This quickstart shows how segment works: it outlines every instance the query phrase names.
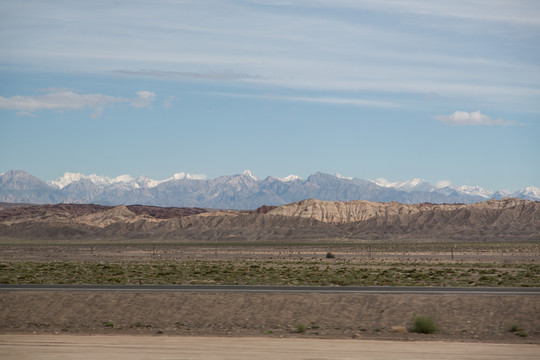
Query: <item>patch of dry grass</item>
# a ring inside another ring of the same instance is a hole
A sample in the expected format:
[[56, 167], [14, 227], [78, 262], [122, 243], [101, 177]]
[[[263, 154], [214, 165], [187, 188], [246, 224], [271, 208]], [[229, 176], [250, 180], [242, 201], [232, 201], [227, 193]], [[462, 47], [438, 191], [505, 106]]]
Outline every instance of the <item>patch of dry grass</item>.
[[464, 264], [403, 262], [390, 264], [378, 262], [352, 262], [333, 258], [331, 261], [297, 260], [158, 260], [107, 262], [71, 261], [39, 262], [35, 261], [17, 261], [0, 263], [0, 283], [11, 284], [196, 284], [237, 285], [303, 285], [328, 286], [464, 286], [540, 287], [540, 265], [530, 264], [474, 264]]

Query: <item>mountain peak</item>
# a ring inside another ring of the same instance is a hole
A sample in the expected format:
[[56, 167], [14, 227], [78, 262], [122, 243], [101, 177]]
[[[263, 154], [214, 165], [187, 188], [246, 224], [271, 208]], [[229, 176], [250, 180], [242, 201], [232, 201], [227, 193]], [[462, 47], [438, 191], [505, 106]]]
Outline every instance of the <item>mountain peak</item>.
[[83, 177], [84, 179], [84, 175], [77, 173], [65, 172], [63, 175], [55, 180], [49, 181], [49, 184], [57, 187], [61, 189], [70, 184], [73, 182], [80, 181]]
[[252, 170], [245, 170], [240, 174], [243, 175], [253, 180], [258, 180], [258, 178], [253, 175], [251, 171]]
[[529, 186], [527, 187], [519, 190], [515, 193], [523, 195], [528, 198], [535, 199], [533, 198], [540, 199], [540, 188], [533, 186]]
[[302, 178], [297, 175], [295, 175], [291, 174], [283, 178], [276, 178], [279, 180], [283, 182], [289, 182], [297, 180], [301, 180]]
[[173, 174], [173, 175], [171, 179], [174, 180], [181, 180], [185, 179], [190, 175], [183, 172], [179, 172], [181, 173], [177, 173]]
[[342, 175], [339, 173], [335, 173], [335, 175], [334, 176], [340, 179], [351, 180], [354, 178], [352, 177], [346, 177]]
[[426, 188], [434, 187], [425, 180], [420, 178], [415, 178], [405, 181], [391, 182], [383, 178], [379, 178], [371, 182], [373, 182], [380, 186], [405, 191], [410, 191], [420, 186], [425, 185], [431, 185]]
[[420, 178], [403, 181], [391, 182], [382, 178], [374, 180], [351, 179], [338, 174], [334, 175], [318, 172], [301, 181], [298, 175], [290, 175], [282, 179], [269, 177], [264, 180], [256, 178], [250, 170], [246, 170], [239, 174], [224, 176], [208, 180], [205, 176], [180, 172], [165, 180], [154, 180], [146, 176], [141, 176], [134, 178], [129, 175], [122, 175], [112, 178], [101, 176], [67, 172], [57, 179], [47, 183], [21, 170], [11, 170], [0, 176], [0, 201], [10, 202], [49, 203], [67, 202], [76, 203], [90, 203], [110, 205], [123, 204], [138, 204], [162, 206], [189, 206], [228, 209], [255, 209], [264, 204], [271, 205], [280, 205], [310, 198], [335, 201], [362, 200], [385, 202], [395, 201], [405, 203], [472, 203], [493, 198], [499, 199], [508, 196], [536, 201], [540, 201], [540, 189], [534, 186], [530, 186], [517, 191], [489, 191], [476, 186], [448, 186], [443, 188], [437, 187]]

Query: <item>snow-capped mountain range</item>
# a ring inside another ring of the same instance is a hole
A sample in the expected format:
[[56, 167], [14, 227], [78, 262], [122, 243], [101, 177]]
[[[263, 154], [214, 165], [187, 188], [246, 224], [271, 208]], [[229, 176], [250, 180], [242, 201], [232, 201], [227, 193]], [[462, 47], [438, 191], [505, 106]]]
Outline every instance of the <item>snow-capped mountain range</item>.
[[63, 202], [76, 203], [91, 203], [109, 205], [128, 204], [138, 204], [162, 206], [189, 206], [213, 208], [253, 209], [263, 205], [280, 205], [310, 198], [338, 201], [365, 200], [384, 202], [419, 203], [423, 202], [440, 203], [471, 203], [506, 197], [514, 197], [536, 201], [540, 201], [540, 188], [530, 186], [513, 192], [501, 190], [492, 191], [476, 186], [450, 186], [445, 182], [434, 185], [422, 179], [417, 178], [400, 182], [391, 182], [381, 178], [374, 180], [366, 180], [322, 173], [316, 173], [304, 179], [296, 175], [290, 175], [283, 178], [271, 177], [260, 179], [247, 170], [239, 174], [208, 179], [204, 175], [190, 174], [181, 172], [163, 180], [155, 180], [145, 176], [133, 177], [129, 175], [123, 175], [112, 178], [93, 174], [89, 175], [68, 172], [53, 181], [45, 182], [21, 170], [11, 170], [0, 175], [0, 202], [57, 203]]
[[493, 198], [497, 194], [503, 197], [520, 197], [520, 195], [528, 195], [540, 199], [539, 188], [532, 186], [512, 192], [505, 190], [491, 191], [478, 186], [469, 186], [465, 185], [451, 186], [445, 184], [444, 186], [437, 185], [433, 185], [425, 180], [417, 178], [401, 182], [390, 182], [383, 178], [380, 178], [373, 181], [375, 183], [380, 186], [408, 192], [422, 191], [427, 192], [440, 192], [444, 194], [450, 194], [455, 191], [464, 194], [481, 197], [487, 199]]
[[48, 184], [62, 189], [70, 184], [84, 180], [89, 181], [100, 188], [118, 186], [128, 189], [149, 188], [153, 188], [164, 182], [175, 180], [182, 180], [186, 179], [193, 180], [203, 180], [207, 178], [203, 175], [193, 175], [182, 172], [174, 174], [173, 176], [164, 180], [155, 180], [143, 175], [135, 178], [129, 175], [122, 175], [112, 178], [105, 176], [101, 176], [94, 174], [88, 175], [84, 175], [80, 173], [75, 173], [67, 172], [55, 180], [47, 182]]

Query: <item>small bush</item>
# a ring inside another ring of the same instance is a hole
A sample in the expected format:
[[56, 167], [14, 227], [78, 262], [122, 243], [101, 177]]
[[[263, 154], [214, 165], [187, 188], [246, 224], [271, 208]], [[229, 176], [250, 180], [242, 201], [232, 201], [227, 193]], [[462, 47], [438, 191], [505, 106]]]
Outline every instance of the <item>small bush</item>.
[[303, 324], [297, 324], [295, 327], [295, 331], [298, 333], [304, 333], [306, 330], [307, 329], [305, 325]]
[[333, 253], [329, 252], [327, 252], [326, 257], [327, 258], [335, 258], [335, 255]]
[[436, 333], [435, 332], [439, 330], [435, 322], [431, 317], [425, 316], [416, 316], [413, 321], [413, 325], [411, 329], [412, 332], [428, 334]]
[[521, 328], [516, 324], [512, 324], [509, 330], [509, 331], [514, 333], [516, 335], [522, 337], [527, 337], [528, 335], [528, 333]]
[[110, 321], [106, 321], [102, 323], [105, 327], [113, 327], [116, 325], [112, 322]]

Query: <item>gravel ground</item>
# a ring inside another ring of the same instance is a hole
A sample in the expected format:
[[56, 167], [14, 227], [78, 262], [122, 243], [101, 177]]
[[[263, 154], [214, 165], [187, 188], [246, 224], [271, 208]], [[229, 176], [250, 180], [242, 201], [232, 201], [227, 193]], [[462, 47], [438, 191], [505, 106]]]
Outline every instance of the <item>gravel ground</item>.
[[[538, 296], [492, 295], [410, 295], [236, 293], [148, 293], [126, 292], [32, 292], [2, 291], [0, 295], [0, 334], [119, 334], [250, 337], [254, 336], [300, 338], [351, 338], [387, 340], [437, 340], [508, 343], [540, 343], [540, 300]], [[413, 318], [418, 315], [431, 316], [440, 327], [436, 334], [420, 334], [408, 332]], [[508, 330], [515, 323], [526, 336], [520, 336]], [[298, 324], [306, 328], [300, 333]]]

